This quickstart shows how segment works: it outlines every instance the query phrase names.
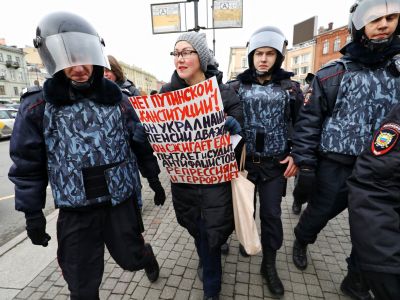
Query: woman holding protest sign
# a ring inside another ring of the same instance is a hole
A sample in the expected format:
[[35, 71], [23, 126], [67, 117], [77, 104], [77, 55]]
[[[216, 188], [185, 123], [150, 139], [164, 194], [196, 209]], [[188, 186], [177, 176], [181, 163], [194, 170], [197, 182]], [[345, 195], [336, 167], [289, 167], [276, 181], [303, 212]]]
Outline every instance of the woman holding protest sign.
[[[209, 184], [171, 183], [171, 188], [173, 204], [179, 224], [186, 228], [194, 238], [197, 251], [199, 255], [199, 264], [198, 273], [200, 280], [203, 280], [204, 299], [219, 299], [219, 294], [221, 287], [222, 268], [221, 263], [221, 246], [227, 239], [234, 229], [234, 222], [230, 181], [219, 183]], [[180, 35], [176, 41], [174, 49], [171, 53], [174, 59], [175, 69], [170, 82], [161, 88], [160, 93], [175, 91], [192, 86], [215, 76], [217, 80], [223, 104], [223, 112], [226, 116], [226, 120], [223, 126], [230, 134], [237, 134], [241, 131], [242, 111], [239, 100], [233, 89], [226, 85], [222, 84], [222, 73], [216, 68], [214, 57], [208, 47], [205, 33], [188, 32]]]

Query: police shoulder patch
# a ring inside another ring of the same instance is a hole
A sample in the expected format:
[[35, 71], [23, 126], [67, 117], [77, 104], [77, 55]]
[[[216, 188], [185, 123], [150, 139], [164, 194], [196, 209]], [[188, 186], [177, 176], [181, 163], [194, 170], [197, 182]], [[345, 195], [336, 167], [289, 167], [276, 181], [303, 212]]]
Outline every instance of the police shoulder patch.
[[395, 146], [398, 141], [400, 133], [400, 125], [395, 123], [387, 123], [383, 125], [375, 135], [371, 145], [371, 150], [374, 155], [377, 156], [383, 155], [389, 152]]

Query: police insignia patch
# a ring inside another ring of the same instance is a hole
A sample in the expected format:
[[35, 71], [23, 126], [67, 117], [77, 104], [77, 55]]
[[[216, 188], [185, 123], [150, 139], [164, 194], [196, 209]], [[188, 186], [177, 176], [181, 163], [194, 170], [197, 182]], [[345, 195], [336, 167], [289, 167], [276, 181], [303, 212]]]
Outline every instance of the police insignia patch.
[[388, 153], [396, 144], [398, 140], [400, 133], [400, 125], [395, 123], [387, 123], [382, 126], [376, 134], [371, 145], [371, 150], [374, 155], [379, 156]]

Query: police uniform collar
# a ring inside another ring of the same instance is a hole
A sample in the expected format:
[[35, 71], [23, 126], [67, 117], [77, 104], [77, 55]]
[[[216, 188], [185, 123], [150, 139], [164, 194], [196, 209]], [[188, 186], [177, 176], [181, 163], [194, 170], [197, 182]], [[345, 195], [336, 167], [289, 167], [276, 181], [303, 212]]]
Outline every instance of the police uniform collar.
[[[43, 89], [45, 101], [53, 104], [60, 105], [72, 105], [74, 102], [73, 97], [71, 93], [71, 87], [68, 81], [60, 77], [54, 77], [45, 81]], [[109, 105], [113, 105], [121, 102], [122, 98], [122, 93], [119, 87], [113, 82], [105, 78], [100, 78], [102, 79], [97, 80], [92, 90], [90, 99], [98, 103]]]

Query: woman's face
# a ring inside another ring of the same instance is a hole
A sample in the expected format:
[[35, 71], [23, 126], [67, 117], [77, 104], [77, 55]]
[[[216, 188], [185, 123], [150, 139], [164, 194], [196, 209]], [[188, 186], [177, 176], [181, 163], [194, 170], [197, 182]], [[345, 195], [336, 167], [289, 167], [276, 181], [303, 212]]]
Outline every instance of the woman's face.
[[114, 82], [116, 81], [116, 77], [114, 73], [110, 70], [106, 68], [104, 68], [104, 77]]
[[180, 78], [181, 78], [187, 82], [192, 82], [196, 81], [195, 79], [205, 76], [202, 70], [201, 71], [200, 61], [198, 56], [191, 44], [185, 41], [179, 41], [175, 46], [174, 52], [180, 54], [182, 51], [195, 51], [191, 53], [187, 52], [185, 59], [182, 55], [174, 56], [174, 62], [176, 70]]

